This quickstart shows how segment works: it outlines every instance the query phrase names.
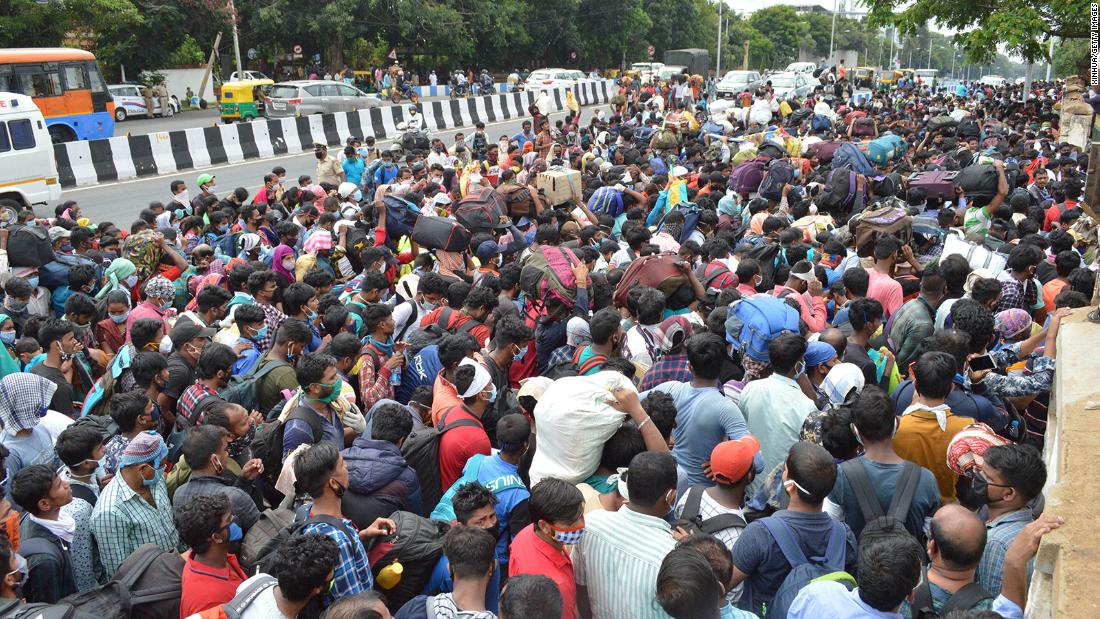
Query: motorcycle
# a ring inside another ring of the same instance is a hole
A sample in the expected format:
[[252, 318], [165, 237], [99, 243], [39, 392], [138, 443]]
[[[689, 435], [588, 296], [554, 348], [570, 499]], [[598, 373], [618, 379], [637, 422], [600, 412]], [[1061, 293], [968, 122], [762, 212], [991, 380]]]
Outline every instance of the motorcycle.
[[398, 123], [397, 129], [403, 132], [391, 147], [391, 151], [395, 151], [399, 150], [403, 154], [413, 153], [417, 151], [426, 152], [430, 150], [431, 146], [431, 142], [428, 130], [415, 123], [410, 124], [404, 123]]
[[395, 104], [399, 103], [403, 97], [408, 98], [411, 103], [416, 104], [419, 102], [419, 92], [406, 82], [401, 88], [395, 87], [393, 90], [390, 97], [391, 102]]
[[450, 88], [449, 95], [451, 99], [461, 98], [465, 98], [469, 96], [467, 85], [464, 82], [459, 84], [453, 84]]

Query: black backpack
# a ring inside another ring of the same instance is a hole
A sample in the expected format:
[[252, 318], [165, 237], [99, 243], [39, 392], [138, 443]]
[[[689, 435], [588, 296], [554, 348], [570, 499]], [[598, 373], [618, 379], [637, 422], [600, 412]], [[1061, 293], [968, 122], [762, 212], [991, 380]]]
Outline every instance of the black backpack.
[[10, 227], [7, 248], [10, 267], [40, 267], [56, 260], [50, 240], [47, 228], [37, 225], [28, 225], [21, 224]]
[[66, 597], [54, 604], [34, 603], [0, 609], [2, 619], [175, 619], [180, 615], [181, 580], [184, 561], [176, 552], [169, 552], [151, 544], [146, 544], [134, 551], [119, 568], [113, 579], [104, 585]]
[[247, 587], [240, 591], [228, 602], [222, 605], [222, 610], [228, 619], [239, 619], [244, 611], [254, 602], [257, 597], [265, 591], [277, 585], [278, 581], [275, 577], [265, 574], [261, 574], [256, 580], [250, 583]]
[[[410, 512], [398, 511], [388, 517], [396, 523], [398, 534], [391, 540], [381, 541], [373, 545], [369, 552], [369, 556], [377, 587], [385, 594], [388, 606], [395, 609], [401, 608], [405, 603], [423, 592], [443, 552], [443, 539], [451, 527], [450, 523], [441, 520], [431, 519]], [[392, 588], [386, 589], [377, 584], [377, 578], [382, 569], [396, 562], [400, 562], [403, 568], [400, 581]]]
[[454, 309], [445, 306], [441, 311], [434, 322], [423, 327], [408, 337], [406, 351], [409, 358], [416, 355], [422, 349], [433, 344], [438, 344], [447, 334], [469, 333], [482, 323], [472, 319], [455, 328], [448, 328]]
[[695, 485], [689, 488], [682, 513], [678, 519], [672, 523], [673, 528], [680, 527], [693, 534], [702, 534], [713, 535], [726, 529], [733, 528], [742, 529], [746, 527], [747, 523], [744, 517], [738, 514], [728, 513], [704, 519], [700, 515], [701, 500], [706, 487], [702, 485]]
[[955, 592], [937, 613], [934, 609], [934, 604], [930, 584], [928, 580], [927, 568], [924, 568], [922, 580], [916, 589], [914, 595], [914, 600], [911, 606], [913, 619], [938, 619], [945, 616], [954, 610], [964, 611], [971, 609], [983, 600], [992, 599], [993, 595], [986, 591], [976, 582], [971, 582]]
[[306, 422], [312, 431], [314, 444], [318, 442], [323, 438], [323, 430], [321, 421], [316, 412], [307, 407], [298, 406], [291, 413], [285, 421], [279, 421], [278, 415], [263, 424], [257, 432], [252, 445], [253, 456], [260, 459], [263, 464], [263, 472], [261, 476], [270, 487], [274, 488], [282, 469], [283, 461], [283, 442], [286, 423], [293, 419], [298, 419]]
[[758, 291], [769, 291], [775, 286], [775, 270], [779, 263], [780, 259], [779, 255], [781, 248], [777, 243], [769, 243], [753, 248], [748, 252], [747, 257], [751, 258], [757, 261], [760, 269], [761, 283], [757, 288]]
[[858, 502], [865, 524], [858, 537], [895, 531], [899, 529], [904, 530], [904, 525], [920, 479], [921, 467], [906, 460], [897, 479], [893, 497], [886, 513], [882, 510], [881, 505], [863, 465], [859, 460], [853, 459], [840, 464]]
[[[261, 572], [265, 572], [268, 560], [273, 553], [295, 535], [299, 535], [306, 526], [313, 523], [323, 523], [331, 526], [344, 534], [353, 545], [358, 535], [348, 528], [340, 518], [326, 515], [316, 515], [310, 514], [311, 504], [306, 504], [296, 509], [294, 518], [290, 525], [282, 529], [266, 543], [254, 559], [253, 568]], [[363, 556], [362, 560], [367, 562], [367, 557]]]
[[426, 427], [415, 430], [404, 443], [401, 450], [407, 465], [413, 468], [419, 478], [422, 500], [422, 514], [429, 514], [434, 510], [445, 490], [442, 486], [439, 467], [439, 444], [443, 434], [452, 429], [464, 426], [481, 426], [478, 422], [471, 419], [460, 419], [451, 424], [446, 423], [448, 414], [454, 410], [453, 408], [441, 417], [438, 427]]

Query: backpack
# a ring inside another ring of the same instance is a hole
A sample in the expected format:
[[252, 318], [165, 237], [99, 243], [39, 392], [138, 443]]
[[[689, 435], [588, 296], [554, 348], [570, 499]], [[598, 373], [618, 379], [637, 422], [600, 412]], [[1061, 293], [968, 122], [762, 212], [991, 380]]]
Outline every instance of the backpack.
[[748, 524], [743, 516], [731, 513], [727, 513], [705, 519], [701, 519], [700, 510], [702, 496], [707, 486], [701, 485], [695, 485], [690, 487], [687, 493], [684, 507], [679, 518], [672, 523], [673, 529], [680, 527], [692, 534], [701, 534], [712, 535], [729, 528], [743, 529]]
[[453, 214], [459, 223], [472, 233], [481, 232], [488, 232], [501, 227], [500, 220], [505, 214], [507, 208], [502, 197], [494, 189], [486, 187], [476, 191], [472, 191], [459, 201], [453, 210]]
[[654, 131], [650, 139], [649, 144], [652, 149], [656, 151], [665, 150], [679, 150], [681, 143], [681, 137], [678, 131], [672, 126], [666, 125]]
[[848, 209], [856, 201], [856, 175], [850, 169], [842, 167], [833, 167], [825, 178], [825, 188], [817, 199], [818, 206], [827, 211], [835, 214]]
[[472, 235], [464, 226], [448, 218], [421, 215], [416, 221], [411, 237], [419, 246], [429, 249], [438, 249], [449, 252], [457, 252], [468, 251]]
[[768, 290], [772, 289], [775, 283], [775, 269], [779, 265], [781, 248], [778, 244], [772, 243], [765, 243], [755, 247], [748, 252], [747, 257], [754, 259], [759, 263], [761, 280], [761, 283], [757, 290]]
[[[697, 228], [701, 216], [702, 210], [696, 203], [682, 201], [675, 206], [672, 210], [680, 211], [684, 216], [684, 221], [677, 242], [682, 244], [687, 241]], [[658, 225], [658, 231], [663, 230], [663, 215], [661, 221]]]
[[180, 611], [181, 580], [184, 561], [177, 553], [165, 551], [153, 544], [146, 544], [134, 551], [120, 566], [113, 579], [103, 585], [64, 598], [53, 604], [34, 603], [17, 606], [3, 615], [4, 619], [173, 619], [179, 617]]
[[778, 588], [772, 601], [767, 608], [768, 617], [785, 618], [794, 599], [803, 588], [812, 582], [823, 580], [830, 580], [842, 583], [851, 591], [857, 584], [854, 578], [844, 570], [846, 551], [846, 527], [839, 522], [831, 521], [831, 531], [824, 557], [806, 557], [796, 536], [787, 523], [775, 516], [760, 520], [774, 539], [788, 563], [792, 568]]
[[358, 535], [348, 528], [346, 524], [339, 518], [331, 516], [310, 514], [310, 504], [305, 504], [294, 511], [294, 516], [290, 525], [279, 530], [277, 534], [266, 542], [259, 553], [254, 559], [254, 568], [264, 572], [266, 561], [276, 550], [294, 536], [299, 534], [308, 525], [314, 523], [322, 523], [327, 524], [341, 532], [353, 543], [358, 539]]
[[795, 127], [801, 125], [806, 120], [812, 116], [815, 116], [812, 109], [808, 108], [800, 108], [795, 110], [788, 116], [787, 121], [788, 126]]
[[997, 193], [999, 178], [995, 167], [991, 165], [975, 164], [966, 167], [961, 170], [956, 178], [956, 185], [964, 191], [968, 200], [976, 206], [983, 206], [989, 203]]
[[[160, 234], [156, 231], [147, 229], [127, 237], [121, 249], [122, 257], [131, 261], [136, 267], [135, 275], [142, 281], [155, 273], [162, 257], [162, 252], [157, 243]], [[12, 251], [9, 243], [9, 256]]]
[[43, 265], [38, 269], [39, 281], [39, 286], [52, 290], [68, 284], [68, 276], [71, 266], [55, 260]]
[[452, 408], [441, 417], [439, 427], [426, 427], [415, 430], [404, 443], [401, 450], [407, 465], [413, 468], [419, 478], [422, 500], [422, 513], [430, 514], [441, 498], [444, 491], [440, 477], [439, 456], [439, 448], [440, 440], [445, 433], [457, 427], [481, 427], [477, 421], [470, 419], [460, 419], [451, 424], [446, 423], [447, 415], [456, 409]]
[[912, 218], [903, 207], [888, 202], [876, 208], [864, 211], [859, 217], [856, 226], [856, 245], [857, 253], [876, 240], [880, 234], [894, 234], [899, 237], [903, 244], [908, 244], [912, 239]]
[[720, 261], [710, 261], [698, 268], [696, 271], [697, 278], [703, 286], [704, 289], [710, 289], [716, 280], [726, 274], [730, 273], [729, 269], [725, 264]]
[[[427, 518], [410, 512], [398, 511], [390, 515], [400, 533], [391, 540], [381, 541], [373, 545], [368, 554], [376, 580], [376, 586], [384, 592], [388, 605], [392, 608], [399, 608], [410, 600], [423, 592], [437, 563], [443, 554], [443, 538], [451, 528], [449, 521]], [[392, 588], [384, 589], [377, 581], [379, 573], [386, 567], [399, 562], [403, 568], [398, 582]]]
[[862, 463], [854, 459], [845, 462], [840, 465], [857, 500], [865, 523], [859, 536], [882, 534], [904, 529], [905, 522], [920, 479], [920, 466], [906, 460], [897, 479], [893, 496], [886, 513], [882, 511], [881, 505], [870, 480]]
[[208, 244], [214, 249], [216, 254], [219, 254], [228, 258], [233, 258], [237, 256], [236, 245], [237, 235], [231, 232], [227, 232], [208, 239]]
[[884, 167], [898, 157], [896, 146], [892, 140], [886, 139], [886, 137], [879, 137], [866, 144], [865, 154], [868, 160], [877, 167]]
[[274, 507], [263, 511], [256, 522], [244, 535], [238, 555], [238, 559], [243, 570], [247, 573], [252, 572], [257, 563], [266, 544], [294, 522], [295, 516], [295, 511], [292, 507], [294, 497], [285, 497], [281, 503]]
[[861, 174], [867, 177], [872, 177], [876, 175], [874, 169], [864, 154], [856, 145], [849, 142], [843, 142], [836, 150], [832, 159], [832, 166], [834, 169], [839, 168], [846, 168], [858, 174]]
[[283, 468], [283, 443], [286, 423], [293, 419], [304, 420], [312, 430], [314, 444], [323, 438], [323, 430], [320, 419], [314, 410], [298, 405], [284, 421], [278, 421], [278, 415], [261, 425], [256, 433], [252, 446], [253, 456], [260, 459], [263, 464], [263, 472], [261, 476], [273, 489]]
[[236, 594], [230, 601], [222, 605], [213, 607], [200, 612], [198, 616], [202, 619], [239, 619], [244, 611], [251, 605], [260, 594], [278, 584], [277, 578], [266, 574], [260, 574], [258, 578]]
[[388, 244], [395, 248], [398, 240], [404, 236], [411, 236], [413, 229], [420, 214], [418, 209], [410, 202], [392, 194], [387, 194], [382, 199], [386, 209], [386, 215], [385, 230]]
[[[433, 344], [438, 344], [447, 334], [469, 333], [482, 323], [471, 319], [456, 327], [447, 327], [455, 310], [449, 307], [444, 307], [437, 316], [436, 321], [425, 326], [411, 334], [407, 340], [406, 354], [410, 359], [426, 347]], [[376, 367], [380, 367], [376, 358]]]
[[576, 369], [579, 375], [583, 375], [592, 370], [605, 364], [610, 358], [606, 355], [597, 353], [592, 355], [585, 361], [581, 362], [581, 357], [586, 347], [584, 346], [578, 346], [574, 352], [571, 363]]
[[533, 218], [540, 212], [539, 203], [531, 187], [515, 183], [507, 183], [498, 187], [498, 191], [506, 204], [508, 215], [514, 219], [525, 217]]
[[9, 236], [7, 244], [9, 267], [40, 267], [56, 260], [49, 237], [47, 228], [37, 225], [18, 224], [9, 228]]
[[815, 114], [813, 117], [811, 127], [812, 131], [817, 132], [828, 131], [832, 126], [832, 122], [828, 116], [821, 114]]
[[619, 282], [615, 287], [613, 295], [613, 301], [616, 306], [627, 307], [627, 299], [630, 289], [640, 284], [649, 286], [660, 290], [667, 298], [673, 296], [680, 287], [688, 283], [688, 279], [677, 265], [680, 257], [670, 252], [636, 258], [631, 261]]
[[958, 123], [956, 131], [957, 135], [963, 138], [978, 137], [980, 136], [980, 129], [975, 119], [968, 117]]
[[853, 122], [852, 131], [852, 135], [860, 137], [865, 137], [874, 135], [875, 131], [875, 124], [873, 119], [868, 117], [859, 117]]
[[733, 169], [728, 182], [728, 188], [739, 194], [746, 195], [756, 192], [759, 188], [765, 173], [766, 158], [756, 157], [739, 165]]
[[944, 114], [933, 117], [928, 124], [929, 129], [933, 131], [941, 131], [941, 130], [954, 128], [958, 126], [958, 122], [951, 116]]
[[726, 323], [726, 340], [751, 359], [762, 362], [768, 362], [768, 344], [775, 338], [788, 333], [799, 334], [799, 312], [791, 307], [782, 299], [769, 296], [760, 296], [740, 299], [730, 306]]
[[783, 187], [794, 180], [794, 168], [786, 161], [779, 159], [773, 159], [768, 165], [766, 174], [759, 186], [759, 196], [771, 200], [778, 201], [782, 199], [783, 191]]
[[544, 302], [555, 299], [571, 310], [576, 303], [577, 283], [572, 268], [581, 262], [571, 249], [558, 246], [536, 246], [521, 260], [520, 287], [530, 298], [539, 299]]
[[936, 619], [945, 616], [953, 610], [959, 610], [963, 611], [971, 609], [981, 601], [995, 597], [988, 592], [976, 581], [969, 583], [955, 592], [947, 601], [938, 614], [934, 609], [934, 604], [930, 586], [927, 575], [927, 568], [924, 568], [921, 582], [914, 593], [914, 600], [911, 606], [913, 619]]
[[230, 378], [229, 385], [218, 393], [218, 397], [226, 401], [243, 406], [248, 411], [259, 409], [258, 385], [263, 378], [279, 367], [288, 366], [286, 362], [279, 360], [272, 360], [260, 365], [255, 365], [251, 371], [244, 375], [235, 375]]

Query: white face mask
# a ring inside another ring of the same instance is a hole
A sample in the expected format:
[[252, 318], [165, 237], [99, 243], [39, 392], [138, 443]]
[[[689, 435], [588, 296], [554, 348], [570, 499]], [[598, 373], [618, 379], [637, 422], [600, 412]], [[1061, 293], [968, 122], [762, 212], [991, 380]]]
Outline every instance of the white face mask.
[[179, 203], [185, 205], [190, 203], [189, 195], [189, 191], [185, 189], [181, 192], [175, 196], [175, 200]]
[[133, 287], [137, 284], [138, 279], [136, 275], [130, 275], [124, 280], [128, 287]]
[[160, 341], [159, 346], [159, 352], [163, 354], [170, 354], [173, 349], [173, 343], [171, 339], [166, 337]]

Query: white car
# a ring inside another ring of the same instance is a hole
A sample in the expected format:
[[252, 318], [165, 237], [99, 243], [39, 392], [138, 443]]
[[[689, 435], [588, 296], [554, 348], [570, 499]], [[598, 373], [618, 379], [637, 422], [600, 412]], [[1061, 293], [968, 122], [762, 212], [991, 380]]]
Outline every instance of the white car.
[[[132, 116], [150, 116], [145, 100], [141, 92], [141, 87], [136, 85], [123, 84], [121, 85], [108, 85], [108, 90], [115, 105], [114, 117], [117, 122], [121, 122]], [[167, 115], [170, 116], [180, 111], [180, 102], [176, 96], [172, 94], [169, 98], [169, 109]], [[153, 115], [158, 116], [162, 115], [159, 97], [153, 96]]]
[[813, 62], [793, 62], [786, 67], [785, 72], [802, 73], [812, 73], [818, 69], [817, 64]]
[[536, 93], [544, 89], [572, 88], [580, 80], [585, 79], [584, 73], [580, 71], [555, 68], [537, 70], [530, 73], [524, 84], [524, 91]]
[[734, 70], [726, 73], [716, 85], [716, 92], [719, 98], [732, 98], [747, 90], [751, 90], [757, 87], [761, 80], [760, 74], [756, 71], [740, 70]]
[[1003, 86], [1007, 80], [1003, 76], [997, 75], [988, 75], [981, 77], [979, 83], [990, 86], [996, 88]]
[[766, 77], [764, 81], [770, 81], [773, 87], [774, 95], [777, 99], [793, 99], [806, 97], [811, 94], [816, 86], [820, 85], [819, 81], [806, 73], [797, 73], [785, 72]]
[[660, 71], [664, 67], [664, 63], [654, 62], [640, 62], [631, 65], [631, 70], [639, 72], [639, 77], [642, 83], [650, 83], [653, 79]]
[[238, 72], [234, 71], [231, 75], [229, 81], [263, 80], [267, 79], [271, 79], [261, 72], [257, 71], [243, 71], [243, 78], [240, 78]]

